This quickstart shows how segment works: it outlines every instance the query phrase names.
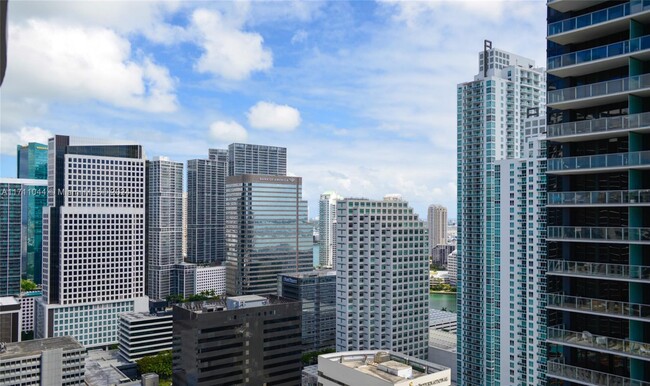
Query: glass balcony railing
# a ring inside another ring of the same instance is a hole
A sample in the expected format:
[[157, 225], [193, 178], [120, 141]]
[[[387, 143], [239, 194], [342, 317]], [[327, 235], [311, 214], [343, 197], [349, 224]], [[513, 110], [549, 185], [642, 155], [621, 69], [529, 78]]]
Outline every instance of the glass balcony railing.
[[595, 385], [638, 386], [650, 386], [650, 382], [635, 380], [597, 371], [569, 365], [562, 363], [562, 361], [557, 359], [552, 359], [547, 362], [547, 374], [551, 377], [560, 377], [564, 379], [572, 380], [582, 384]]
[[547, 97], [548, 104], [567, 102], [579, 99], [610, 95], [630, 91], [642, 89], [650, 87], [650, 74], [644, 74], [625, 78], [617, 79], [613, 80], [557, 90], [549, 91]]
[[547, 171], [565, 171], [581, 169], [591, 169], [610, 168], [632, 166], [650, 166], [650, 150], [648, 151], [621, 153], [605, 154], [589, 156], [570, 157], [550, 159], [547, 162]]
[[622, 4], [575, 17], [548, 24], [548, 36], [551, 36], [609, 21], [630, 15], [642, 12], [650, 8], [650, 2], [647, 0], [632, 0], [630, 3]]
[[547, 62], [548, 70], [579, 64], [586, 63], [593, 61], [617, 56], [632, 53], [643, 50], [650, 49], [650, 36], [644, 36], [638, 38], [597, 47], [590, 49], [573, 52], [549, 58]]
[[612, 117], [564, 123], [549, 125], [547, 127], [547, 137], [549, 138], [606, 132], [613, 132], [617, 131], [650, 127], [650, 112], [644, 113]]
[[650, 305], [644, 305], [626, 302], [587, 298], [558, 294], [547, 294], [547, 307], [552, 308], [558, 308], [568, 310], [584, 311], [602, 314], [609, 316], [628, 318], [650, 319]]
[[650, 190], [632, 190], [628, 191], [602, 191], [580, 192], [549, 192], [547, 198], [548, 205], [556, 206], [587, 205], [599, 205], [632, 204], [650, 204]]
[[646, 358], [650, 358], [650, 343], [637, 342], [626, 339], [621, 339], [604, 336], [594, 335], [587, 331], [579, 332], [566, 330], [560, 327], [550, 327], [547, 331], [547, 337], [548, 341], [562, 342], [595, 349], [608, 350]]
[[650, 228], [616, 227], [594, 227], [572, 226], [548, 226], [547, 238], [551, 240], [594, 240], [613, 241], [646, 242], [650, 242]]
[[547, 272], [550, 276], [555, 273], [562, 274], [572, 274], [582, 276], [588, 276], [614, 278], [642, 280], [646, 280], [650, 281], [650, 266], [643, 266], [586, 262], [581, 262], [561, 260], [547, 260]]

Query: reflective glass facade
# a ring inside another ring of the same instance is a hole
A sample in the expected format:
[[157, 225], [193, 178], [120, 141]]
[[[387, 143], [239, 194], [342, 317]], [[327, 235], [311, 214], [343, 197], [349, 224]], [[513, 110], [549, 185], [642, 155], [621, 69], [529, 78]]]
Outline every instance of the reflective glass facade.
[[336, 296], [336, 271], [330, 270], [324, 270], [305, 273], [281, 274], [278, 278], [278, 295], [289, 299], [300, 300], [302, 305], [302, 339], [304, 352], [310, 352], [335, 348], [336, 318], [335, 302]]
[[17, 178], [38, 179], [47, 179], [47, 168], [48, 146], [40, 143], [29, 143], [27, 146], [17, 145]]
[[548, 77], [548, 163], [547, 188], [549, 196], [547, 249], [548, 333], [548, 381], [549, 385], [595, 384], [650, 385], [650, 277], [644, 273], [650, 271], [650, 202], [644, 198], [650, 189], [650, 122], [646, 119], [650, 109], [650, 49], [646, 36], [650, 28], [650, 0], [615, 1], [578, 1], [556, 0], [548, 3], [548, 25], [547, 52], [549, 64]]
[[302, 178], [296, 177], [246, 175], [228, 177], [226, 185], [226, 229], [227, 281], [226, 290], [229, 295], [272, 294], [277, 293], [277, 275], [281, 273], [313, 271], [312, 260], [312, 228], [307, 222], [307, 202], [302, 199]]

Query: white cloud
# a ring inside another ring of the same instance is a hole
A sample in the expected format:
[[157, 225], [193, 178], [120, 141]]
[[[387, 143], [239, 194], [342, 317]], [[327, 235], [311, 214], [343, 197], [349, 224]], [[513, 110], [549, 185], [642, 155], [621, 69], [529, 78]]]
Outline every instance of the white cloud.
[[301, 121], [300, 113], [297, 109], [287, 105], [280, 105], [264, 101], [260, 101], [255, 105], [250, 108], [247, 114], [250, 126], [257, 129], [268, 130], [283, 132], [291, 131], [295, 129], [300, 125]]
[[246, 129], [236, 122], [234, 121], [216, 121], [211, 124], [209, 130], [210, 136], [213, 140], [226, 143], [227, 142], [243, 142], [247, 140], [248, 136]]
[[292, 37], [291, 40], [291, 44], [296, 44], [304, 42], [308, 37], [308, 32], [302, 29], [296, 31]]
[[219, 11], [210, 11], [203, 9], [195, 10], [192, 16], [192, 28], [197, 32], [197, 43], [204, 51], [195, 66], [199, 72], [213, 74], [229, 80], [242, 80], [248, 78], [253, 72], [267, 70], [272, 67], [273, 60], [271, 51], [263, 46], [263, 37], [256, 33], [241, 31], [239, 25], [226, 18]]
[[38, 98], [46, 101], [65, 99], [73, 101], [92, 99], [122, 107], [154, 112], [170, 112], [176, 110], [177, 104], [174, 88], [175, 81], [170, 77], [167, 69], [154, 63], [151, 58], [145, 57], [139, 59], [132, 56], [130, 43], [112, 30], [101, 27], [88, 27], [60, 24], [55, 22], [32, 19], [24, 23], [9, 25], [8, 64], [3, 92], [10, 98]]
[[16, 145], [25, 145], [30, 142], [36, 142], [44, 144], [47, 144], [49, 138], [53, 137], [52, 133], [39, 127], [22, 127], [16, 132], [12, 132], [3, 129], [1, 133], [0, 148], [0, 153], [8, 155], [16, 155]]

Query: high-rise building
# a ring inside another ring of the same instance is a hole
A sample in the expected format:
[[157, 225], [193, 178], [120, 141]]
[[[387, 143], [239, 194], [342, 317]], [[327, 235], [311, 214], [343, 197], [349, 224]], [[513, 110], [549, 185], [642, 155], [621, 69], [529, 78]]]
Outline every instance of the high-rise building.
[[226, 292], [231, 295], [252, 295], [273, 294], [277, 293], [277, 275], [284, 273], [313, 271], [312, 228], [308, 225], [307, 203], [302, 197], [302, 177], [254, 175], [245, 174], [227, 178], [226, 191], [226, 233], [227, 259]]
[[305, 273], [295, 273], [279, 274], [278, 279], [278, 296], [300, 301], [302, 305], [302, 337], [303, 351], [312, 352], [335, 348], [336, 318], [336, 270], [318, 270]]
[[24, 179], [47, 179], [47, 168], [48, 146], [43, 144], [30, 142], [26, 145], [17, 145], [17, 178]]
[[501, 385], [545, 385], [546, 342], [546, 238], [546, 143], [544, 134], [546, 125], [546, 118], [534, 116], [525, 120], [525, 144], [520, 158], [500, 160], [495, 162], [495, 219], [495, 245], [500, 246], [495, 252], [495, 260], [500, 260], [500, 343], [509, 350], [500, 350]]
[[20, 291], [20, 277], [32, 280], [39, 284], [41, 283], [42, 243], [42, 212], [47, 200], [47, 180], [2, 178], [0, 184], [0, 296], [11, 295], [18, 295]]
[[188, 200], [188, 193], [183, 191], [182, 200], [182, 255], [184, 260], [187, 256], [187, 222]]
[[162, 351], [172, 350], [173, 316], [171, 312], [164, 312], [156, 314], [132, 312], [119, 314], [118, 345], [119, 355], [127, 361], [134, 362], [146, 356], [156, 355]]
[[182, 262], [177, 264], [173, 268], [171, 278], [171, 289], [172, 295], [179, 295], [186, 298], [196, 293], [196, 271], [197, 267], [196, 264]]
[[183, 163], [171, 161], [164, 157], [156, 157], [151, 161], [146, 161], [146, 265], [147, 278], [146, 285], [146, 294], [152, 299], [165, 299], [170, 294], [172, 266], [182, 261], [182, 215], [183, 173]]
[[336, 251], [335, 226], [336, 226], [336, 205], [337, 201], [343, 198], [334, 192], [325, 192], [320, 196], [319, 205], [319, 220], [318, 224], [319, 236], [319, 266], [330, 268], [334, 266]]
[[44, 338], [71, 335], [86, 347], [104, 346], [117, 343], [117, 315], [123, 312], [148, 310], [148, 300], [144, 293], [145, 252], [145, 163], [141, 145], [112, 142], [56, 135], [49, 140], [48, 169], [48, 206], [43, 210], [43, 296], [36, 304], [35, 337]]
[[495, 164], [497, 160], [520, 157], [523, 144], [523, 123], [530, 110], [544, 108], [546, 83], [543, 69], [535, 68], [535, 61], [491, 47], [491, 42], [486, 41], [484, 51], [479, 54], [479, 74], [475, 76], [473, 81], [459, 84], [457, 88], [458, 164], [458, 233], [457, 251], [458, 287], [457, 303], [458, 325], [458, 383], [465, 385], [497, 385], [508, 381], [509, 373], [503, 373], [502, 366], [508, 369], [508, 363], [501, 363], [501, 348], [508, 349], [507, 342], [500, 342], [500, 333], [510, 327], [499, 324], [501, 286], [507, 284], [500, 282], [501, 262], [494, 257], [498, 247], [495, 241], [498, 220], [495, 205]]
[[450, 285], [455, 286], [457, 286], [458, 280], [457, 276], [458, 272], [457, 265], [457, 251], [455, 250], [449, 254], [447, 258], [447, 268], [449, 277]]
[[188, 160], [188, 193], [187, 216], [187, 260], [192, 263], [203, 264], [222, 263], [225, 259], [224, 227], [225, 189], [225, 183], [227, 162], [223, 159], [218, 157], [213, 158], [211, 153], [211, 159], [202, 159]]
[[272, 295], [266, 296], [248, 295], [204, 302], [183, 303], [175, 306], [173, 312], [173, 385], [225, 385], [229, 384], [248, 385], [281, 385], [292, 386], [299, 385], [301, 380], [301, 335], [300, 331], [301, 303]]
[[441, 205], [430, 205], [428, 208], [428, 215], [427, 219], [429, 235], [429, 243], [431, 250], [438, 245], [447, 244], [447, 208]]
[[384, 348], [422, 359], [427, 358], [429, 303], [429, 251], [426, 225], [399, 195], [388, 195], [381, 201], [347, 198], [337, 202], [337, 254], [336, 261], [337, 283], [336, 306], [337, 310], [336, 331], [336, 351], [364, 350]]
[[229, 145], [227, 153], [228, 159], [228, 176], [238, 176], [244, 174], [254, 174], [265, 175], [286, 176], [287, 172], [287, 148], [271, 146], [238, 143], [234, 143]]
[[194, 293], [198, 294], [204, 292], [214, 292], [215, 295], [224, 295], [226, 292], [226, 267], [222, 264], [217, 266], [197, 266], [196, 269], [195, 289]]
[[17, 342], [21, 340], [22, 325], [21, 320], [21, 305], [12, 295], [7, 297], [0, 297], [0, 342]]
[[547, 186], [548, 194], [547, 217], [547, 293], [548, 354], [547, 375], [550, 384], [650, 384], [650, 231], [650, 65], [649, 54], [650, 3], [638, 0], [610, 2], [554, 0], [548, 2], [548, 31]]
[[53, 338], [33, 340], [6, 344], [3, 350], [0, 350], [0, 385], [31, 385], [54, 386], [62, 385], [69, 386], [77, 385], [81, 386], [86, 384], [84, 380], [85, 376], [85, 360], [87, 356], [86, 349], [72, 337], [67, 336]]

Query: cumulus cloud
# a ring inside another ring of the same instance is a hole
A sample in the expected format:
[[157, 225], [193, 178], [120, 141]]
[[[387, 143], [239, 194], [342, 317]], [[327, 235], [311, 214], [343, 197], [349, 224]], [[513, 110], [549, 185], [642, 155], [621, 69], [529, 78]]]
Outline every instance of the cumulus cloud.
[[248, 135], [246, 129], [236, 122], [231, 120], [232, 121], [218, 121], [214, 122], [210, 125], [209, 132], [211, 139], [222, 142], [243, 142], [247, 140]]
[[240, 30], [240, 26], [225, 17], [219, 12], [200, 9], [192, 13], [192, 26], [197, 32], [197, 43], [204, 51], [195, 66], [196, 70], [202, 73], [210, 73], [228, 80], [242, 80], [248, 78], [254, 71], [263, 71], [272, 67], [273, 60], [271, 51], [263, 46], [263, 38], [260, 34]]
[[287, 105], [280, 105], [264, 101], [260, 101], [249, 109], [247, 115], [250, 126], [257, 129], [284, 132], [292, 131], [300, 125], [301, 121], [300, 113], [297, 109]]
[[17, 98], [26, 97], [46, 100], [57, 99], [79, 100], [92, 99], [122, 107], [154, 112], [170, 112], [177, 109], [177, 101], [174, 92], [174, 82], [167, 69], [156, 64], [148, 57], [136, 58], [132, 56], [130, 42], [116, 34], [113, 30], [100, 27], [87, 27], [61, 24], [56, 22], [32, 19], [24, 23], [9, 25], [8, 64], [4, 88], [6, 95]]
[[2, 130], [0, 145], [0, 153], [8, 155], [16, 155], [16, 145], [24, 145], [30, 142], [36, 142], [44, 144], [47, 144], [48, 139], [54, 135], [50, 132], [39, 127], [23, 127], [16, 131], [11, 132], [7, 130]]

